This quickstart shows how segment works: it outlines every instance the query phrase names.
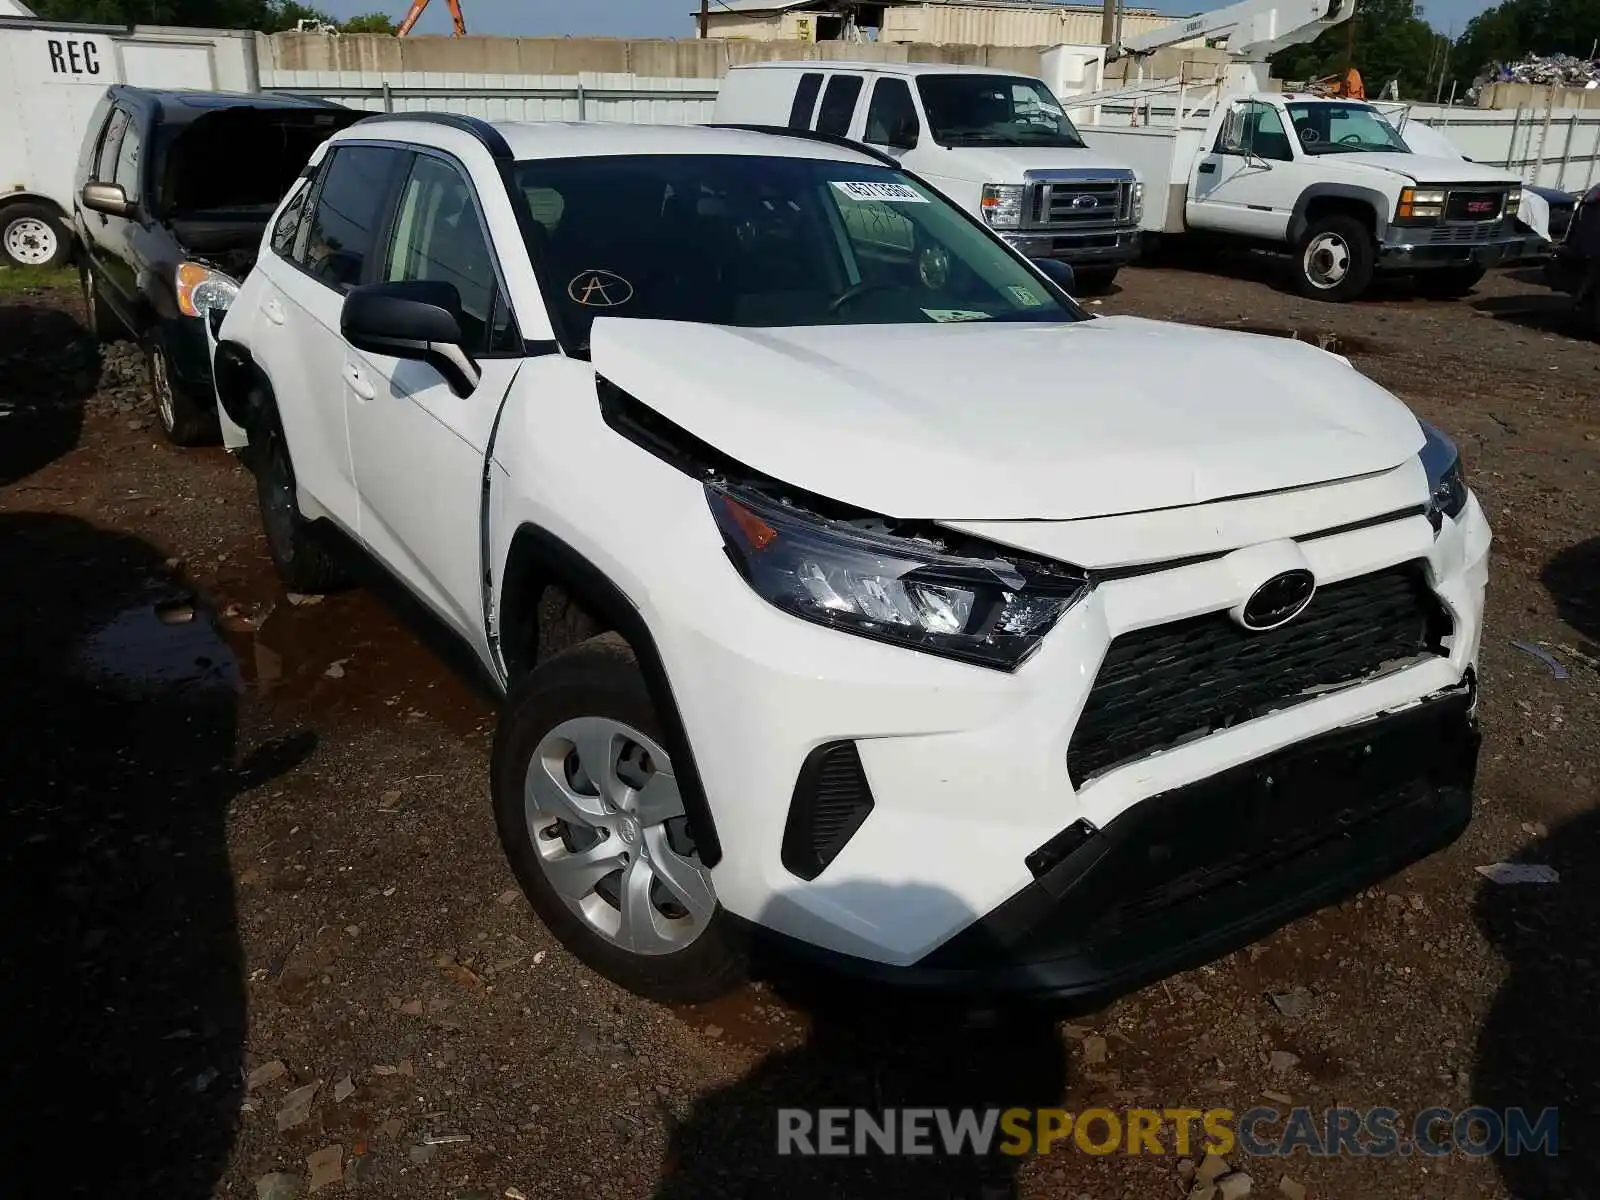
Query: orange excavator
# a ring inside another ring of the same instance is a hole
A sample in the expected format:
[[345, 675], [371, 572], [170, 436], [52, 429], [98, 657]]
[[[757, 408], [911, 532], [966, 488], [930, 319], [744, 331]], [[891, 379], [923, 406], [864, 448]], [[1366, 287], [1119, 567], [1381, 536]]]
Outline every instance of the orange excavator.
[[[396, 31], [397, 36], [403, 37], [409, 34], [428, 5], [431, 0], [412, 0], [411, 7]], [[453, 22], [453, 36], [461, 37], [466, 35], [466, 28], [460, 0], [446, 0]]]

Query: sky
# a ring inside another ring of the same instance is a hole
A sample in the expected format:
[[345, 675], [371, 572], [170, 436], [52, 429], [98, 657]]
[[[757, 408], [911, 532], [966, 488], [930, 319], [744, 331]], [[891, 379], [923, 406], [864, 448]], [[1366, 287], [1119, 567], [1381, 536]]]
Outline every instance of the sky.
[[[502, 35], [545, 36], [692, 37], [698, 0], [460, 0], [469, 32]], [[1470, 17], [1490, 6], [1491, 0], [1421, 0], [1427, 19], [1443, 32], [1459, 35]], [[397, 22], [405, 13], [410, 0], [327, 0], [316, 5], [342, 18], [377, 9], [389, 13]], [[446, 0], [432, 0], [414, 32], [446, 35], [451, 30]], [[1150, 7], [1185, 14], [1226, 5], [1230, 0], [1197, 0], [1187, 4], [1164, 0], [1143, 0]], [[1142, 6], [1139, 0], [1130, 0], [1130, 6]]]

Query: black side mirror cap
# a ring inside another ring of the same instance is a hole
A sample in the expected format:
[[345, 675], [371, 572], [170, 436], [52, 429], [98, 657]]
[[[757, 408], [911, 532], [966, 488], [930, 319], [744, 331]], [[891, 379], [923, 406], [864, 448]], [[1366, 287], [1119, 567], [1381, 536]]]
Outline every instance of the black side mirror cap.
[[434, 367], [458, 396], [469, 396], [482, 378], [477, 365], [463, 347], [460, 295], [452, 284], [436, 281], [404, 281], [376, 283], [355, 287], [347, 294], [341, 310], [341, 334], [351, 346], [370, 353], [424, 362]]
[[1070, 264], [1056, 259], [1036, 258], [1031, 260], [1036, 268], [1059, 287], [1070, 295], [1075, 295], [1076, 289], [1075, 271]]

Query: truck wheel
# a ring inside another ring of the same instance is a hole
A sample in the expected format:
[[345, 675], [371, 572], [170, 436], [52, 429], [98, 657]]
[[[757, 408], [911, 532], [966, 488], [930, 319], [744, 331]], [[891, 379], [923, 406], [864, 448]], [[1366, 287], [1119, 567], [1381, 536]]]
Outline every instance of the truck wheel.
[[718, 903], [709, 872], [700, 865], [656, 714], [634, 654], [620, 634], [608, 633], [571, 647], [529, 673], [513, 688], [496, 734], [492, 764], [492, 794], [497, 827], [511, 867], [535, 912], [563, 945], [587, 965], [629, 991], [662, 1002], [696, 1002], [724, 993], [744, 979], [747, 959], [743, 941]]
[[1417, 278], [1416, 291], [1425, 296], [1439, 298], [1458, 298], [1469, 294], [1487, 272], [1486, 268], [1478, 266], [1467, 266], [1436, 269], [1422, 273]]
[[252, 409], [263, 414], [257, 428], [251, 431], [247, 462], [256, 477], [259, 509], [270, 553], [280, 577], [294, 591], [312, 594], [323, 594], [339, 590], [350, 583], [350, 576], [336, 548], [314, 523], [306, 520], [299, 510], [293, 466], [287, 443], [270, 401], [258, 395], [251, 398]]
[[1373, 275], [1375, 252], [1371, 234], [1358, 220], [1345, 215], [1329, 215], [1310, 222], [1296, 249], [1295, 283], [1299, 293], [1310, 298], [1333, 302], [1344, 302], [1354, 299], [1367, 289]]
[[186, 447], [213, 443], [220, 437], [220, 428], [214, 411], [202, 406], [174, 380], [166, 351], [158, 335], [151, 339], [146, 351], [151, 393], [155, 402], [160, 426], [167, 440], [172, 444]]
[[71, 239], [58, 214], [46, 205], [19, 203], [0, 209], [0, 257], [11, 266], [53, 268], [65, 264], [71, 255]]
[[1118, 267], [1087, 267], [1075, 270], [1076, 294], [1080, 296], [1091, 296], [1102, 295], [1109, 291], [1118, 273]]

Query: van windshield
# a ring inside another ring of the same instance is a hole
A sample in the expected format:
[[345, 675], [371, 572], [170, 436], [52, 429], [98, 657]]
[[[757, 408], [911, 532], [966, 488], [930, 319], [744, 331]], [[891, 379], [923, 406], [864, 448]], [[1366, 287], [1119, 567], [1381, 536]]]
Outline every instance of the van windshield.
[[1083, 148], [1086, 144], [1044, 82], [1020, 76], [955, 73], [922, 75], [916, 80], [933, 138], [945, 147], [992, 145]]
[[513, 195], [524, 203], [530, 255], [573, 350], [586, 347], [594, 318], [606, 316], [759, 327], [995, 321], [1065, 322], [1084, 315], [998, 240], [940, 196], [900, 172], [864, 162], [741, 155], [639, 155], [522, 161], [512, 169]]

